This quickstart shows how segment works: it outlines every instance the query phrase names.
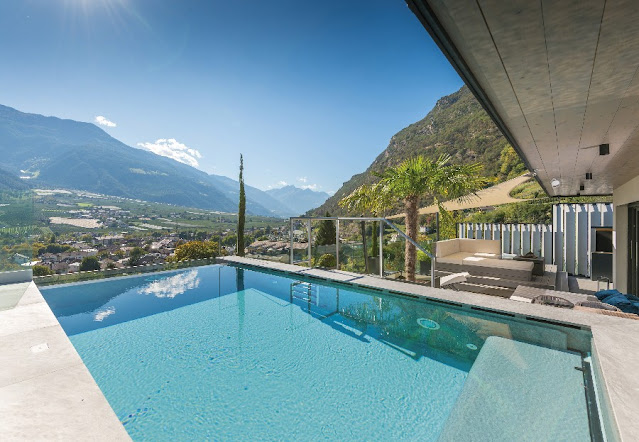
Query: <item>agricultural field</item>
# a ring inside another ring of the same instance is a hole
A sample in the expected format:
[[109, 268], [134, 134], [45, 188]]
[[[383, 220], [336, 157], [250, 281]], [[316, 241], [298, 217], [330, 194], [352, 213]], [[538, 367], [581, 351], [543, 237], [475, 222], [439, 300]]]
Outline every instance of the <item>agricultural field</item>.
[[[162, 234], [181, 231], [202, 232], [212, 232], [235, 231], [238, 215], [177, 206], [127, 199], [85, 192], [60, 189], [38, 189], [27, 193], [0, 193], [0, 235], [16, 238], [42, 234], [65, 234], [73, 232], [102, 235], [126, 232], [134, 236], [148, 236], [155, 232]], [[286, 221], [282, 219], [247, 215], [246, 220], [246, 230], [265, 228], [269, 226], [273, 228], [285, 225]]]

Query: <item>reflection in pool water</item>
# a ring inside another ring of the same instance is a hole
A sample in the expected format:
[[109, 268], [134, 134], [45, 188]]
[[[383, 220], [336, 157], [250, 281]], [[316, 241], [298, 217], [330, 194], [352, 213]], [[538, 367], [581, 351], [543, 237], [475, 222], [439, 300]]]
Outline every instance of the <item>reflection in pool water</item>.
[[94, 316], [94, 321], [102, 322], [104, 319], [114, 314], [115, 312], [115, 308], [111, 306], [96, 312]]
[[197, 288], [200, 284], [201, 280], [198, 276], [197, 270], [192, 270], [187, 272], [164, 278], [153, 281], [139, 289], [139, 292], [146, 295], [152, 295], [158, 298], [173, 298], [184, 293], [188, 290]]

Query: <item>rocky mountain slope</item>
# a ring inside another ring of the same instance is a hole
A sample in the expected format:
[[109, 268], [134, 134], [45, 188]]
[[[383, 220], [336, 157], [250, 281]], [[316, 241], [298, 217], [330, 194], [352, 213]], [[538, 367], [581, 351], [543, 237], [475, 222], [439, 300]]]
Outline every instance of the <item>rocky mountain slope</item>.
[[[350, 193], [360, 185], [373, 182], [377, 179], [373, 173], [398, 164], [408, 158], [421, 155], [431, 158], [435, 158], [442, 154], [450, 154], [454, 162], [464, 163], [471, 162], [480, 162], [484, 165], [483, 174], [494, 182], [500, 182], [519, 174], [525, 170], [523, 164], [515, 152], [466, 86], [456, 92], [440, 99], [432, 110], [421, 120], [403, 129], [392, 137], [388, 146], [365, 171], [352, 177], [330, 198], [322, 205], [310, 212], [314, 214], [324, 214], [327, 210], [334, 214], [345, 214], [338, 204], [339, 200]], [[423, 206], [430, 201], [424, 199]]]

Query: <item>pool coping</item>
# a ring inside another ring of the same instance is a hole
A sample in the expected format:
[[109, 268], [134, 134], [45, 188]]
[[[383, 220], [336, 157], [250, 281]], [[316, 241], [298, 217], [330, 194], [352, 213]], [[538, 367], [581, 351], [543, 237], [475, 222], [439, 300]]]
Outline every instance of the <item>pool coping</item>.
[[3, 440], [76, 440], [83, 437], [89, 440], [103, 441], [127, 441], [131, 439], [46, 302], [35, 283], [31, 282], [17, 304], [12, 308], [0, 311], [0, 365], [3, 369], [0, 373], [0, 434]]
[[639, 433], [639, 421], [636, 417], [639, 413], [639, 376], [633, 375], [639, 365], [639, 320], [626, 319], [515, 301], [499, 297], [468, 292], [439, 289], [426, 286], [368, 276], [336, 270], [312, 268], [234, 256], [218, 258], [219, 263], [238, 264], [245, 268], [252, 267], [277, 271], [365, 288], [379, 289], [400, 295], [404, 293], [420, 297], [433, 301], [463, 308], [477, 308], [483, 311], [526, 319], [532, 319], [559, 325], [589, 329], [592, 335], [593, 370], [605, 388], [597, 390], [604, 393], [599, 399], [609, 410], [602, 414], [604, 422], [609, 419], [605, 429], [608, 440], [634, 441]]

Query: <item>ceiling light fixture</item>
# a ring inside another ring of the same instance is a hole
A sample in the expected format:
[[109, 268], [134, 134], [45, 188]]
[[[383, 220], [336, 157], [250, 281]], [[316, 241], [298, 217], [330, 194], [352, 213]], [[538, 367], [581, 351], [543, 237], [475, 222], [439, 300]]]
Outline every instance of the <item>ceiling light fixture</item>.
[[553, 178], [550, 183], [552, 187], [552, 188], [556, 188], [560, 186], [560, 184], [561, 184], [559, 180], [555, 178]]

